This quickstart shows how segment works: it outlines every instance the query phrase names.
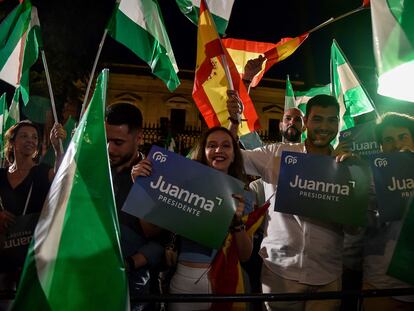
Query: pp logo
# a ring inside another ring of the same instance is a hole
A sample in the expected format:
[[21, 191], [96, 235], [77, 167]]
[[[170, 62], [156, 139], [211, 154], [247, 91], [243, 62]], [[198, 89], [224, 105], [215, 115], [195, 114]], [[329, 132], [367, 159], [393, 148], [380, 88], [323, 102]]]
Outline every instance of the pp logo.
[[342, 135], [343, 138], [349, 137], [351, 134], [351, 132], [343, 132]]
[[297, 163], [297, 157], [289, 155], [285, 157], [285, 163], [289, 165], [293, 165]]
[[386, 167], [388, 163], [387, 164], [387, 159], [385, 158], [377, 158], [374, 160], [374, 164], [375, 166], [380, 168], [381, 167]]
[[166, 162], [167, 158], [167, 155], [162, 153], [163, 152], [158, 151], [156, 152], [152, 155], [153, 160], [157, 162], [157, 161], [161, 163]]

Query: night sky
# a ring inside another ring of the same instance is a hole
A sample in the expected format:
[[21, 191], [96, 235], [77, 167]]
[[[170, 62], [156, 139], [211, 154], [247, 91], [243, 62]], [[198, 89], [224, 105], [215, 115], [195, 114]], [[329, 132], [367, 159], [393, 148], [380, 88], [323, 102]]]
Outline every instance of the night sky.
[[[115, 0], [31, 0], [38, 9], [45, 49], [52, 77], [55, 82], [57, 96], [64, 94], [65, 84], [82, 76], [88, 76], [105, 26], [114, 7]], [[364, 10], [326, 27], [312, 34], [296, 52], [286, 60], [276, 65], [266, 74], [264, 78], [273, 78], [284, 79], [288, 73], [292, 80], [305, 81], [303, 89], [317, 85], [329, 83], [329, 58], [332, 39], [336, 39], [355, 70], [375, 101], [385, 104], [385, 99], [375, 94], [376, 82], [375, 65], [372, 47], [372, 36], [370, 10]], [[294, 37], [322, 23], [331, 17], [335, 17], [357, 8], [361, 5], [362, 0], [293, 0], [287, 1], [257, 0], [253, 1], [243, 0], [235, 0], [232, 14], [227, 31], [227, 37], [276, 43], [283, 37]], [[180, 12], [174, 0], [159, 0], [167, 29], [177, 61], [179, 69], [194, 70], [195, 65], [197, 28]], [[144, 64], [126, 48], [109, 37], [106, 40], [98, 68], [110, 62], [142, 65]], [[18, 0], [3, 0], [0, 4], [1, 17], [17, 4]], [[410, 105], [403, 105], [403, 110], [412, 111]], [[389, 110], [387, 103], [384, 109]], [[0, 90], [5, 86], [1, 83]], [[42, 68], [39, 63], [38, 70]]]

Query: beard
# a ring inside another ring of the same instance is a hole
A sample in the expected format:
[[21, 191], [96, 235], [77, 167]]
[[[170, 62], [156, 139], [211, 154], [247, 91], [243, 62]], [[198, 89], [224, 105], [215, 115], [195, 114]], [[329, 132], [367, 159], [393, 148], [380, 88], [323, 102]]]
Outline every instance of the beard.
[[124, 165], [130, 161], [132, 160], [133, 154], [131, 153], [132, 154], [128, 154], [120, 156], [111, 156], [109, 153], [110, 164], [111, 168], [115, 168], [115, 169]]
[[300, 142], [302, 132], [299, 130], [293, 125], [291, 125], [285, 130], [281, 132], [283, 138], [289, 142], [294, 142], [292, 143]]

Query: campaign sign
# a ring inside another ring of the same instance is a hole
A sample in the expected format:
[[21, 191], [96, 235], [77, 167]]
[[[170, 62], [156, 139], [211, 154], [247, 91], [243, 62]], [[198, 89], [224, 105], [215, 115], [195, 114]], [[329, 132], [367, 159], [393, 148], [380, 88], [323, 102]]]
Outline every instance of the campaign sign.
[[370, 173], [368, 166], [360, 159], [347, 159], [341, 163], [336, 163], [335, 157], [289, 152], [283, 152], [282, 154], [279, 178], [275, 203], [275, 211], [304, 216], [328, 222], [359, 226], [365, 225], [367, 221], [368, 194]]
[[122, 210], [128, 213], [176, 233], [210, 248], [220, 248], [225, 238], [236, 208], [236, 203], [231, 194], [243, 194], [244, 185], [241, 181], [212, 168], [159, 147], [153, 146], [147, 158], [152, 162], [152, 174], [148, 177], [138, 177], [127, 198]]
[[376, 194], [379, 214], [379, 220], [382, 222], [400, 220], [411, 198], [414, 197], [414, 153], [410, 152], [398, 152], [394, 153], [383, 153], [370, 157], [369, 161], [373, 174]]
[[380, 153], [380, 147], [375, 138], [375, 131], [374, 133], [375, 126], [375, 122], [368, 122], [340, 132], [339, 141], [347, 143], [349, 145], [351, 152], [364, 158], [367, 156], [376, 154]]

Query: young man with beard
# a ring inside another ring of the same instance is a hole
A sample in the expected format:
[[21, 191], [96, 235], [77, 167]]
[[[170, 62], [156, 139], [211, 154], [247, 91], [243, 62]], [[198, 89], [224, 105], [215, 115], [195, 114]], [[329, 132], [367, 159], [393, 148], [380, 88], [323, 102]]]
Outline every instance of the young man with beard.
[[303, 119], [303, 114], [301, 110], [297, 108], [289, 108], [284, 112], [283, 116], [282, 121], [279, 125], [279, 129], [282, 136], [282, 142], [287, 143], [291, 142], [292, 143], [301, 143], [301, 136], [305, 129]]
[[[142, 310], [147, 310], [150, 306], [144, 303], [137, 303], [133, 301], [143, 294], [148, 294], [150, 287], [150, 273], [149, 269], [159, 263], [164, 253], [164, 248], [158, 243], [150, 239], [159, 234], [159, 229], [155, 226], [122, 211], [121, 209], [133, 184], [131, 176], [131, 171], [133, 166], [143, 159], [143, 155], [138, 150], [143, 139], [142, 120], [142, 116], [138, 108], [130, 104], [124, 103], [119, 103], [107, 107], [106, 114], [105, 123], [107, 138], [107, 144], [112, 176], [112, 180], [116, 203], [120, 228], [120, 235], [122, 252], [125, 258], [125, 262], [127, 270], [131, 303], [131, 310], [135, 311]], [[138, 208], [139, 202], [136, 203]]]
[[[364, 289], [378, 289], [407, 288], [412, 287], [406, 283], [387, 275], [387, 270], [390, 263], [403, 221], [400, 220], [383, 223], [373, 222], [377, 226], [368, 229], [365, 238], [363, 268], [363, 285]], [[381, 148], [384, 153], [399, 152], [414, 152], [414, 117], [397, 113], [391, 112], [384, 114], [377, 123], [375, 130], [377, 142], [380, 144]], [[401, 296], [397, 297], [364, 298], [364, 310], [368, 311], [409, 310], [414, 310], [414, 296]]]
[[[274, 212], [274, 201], [272, 199], [264, 225], [264, 236], [259, 253], [263, 260], [261, 280], [263, 293], [303, 293], [327, 291], [336, 291], [341, 289], [343, 229], [340, 225], [325, 223], [295, 215]], [[304, 143], [280, 143], [270, 144], [260, 148], [243, 152], [246, 174], [261, 176], [264, 182], [265, 197], [268, 198], [276, 191], [279, 174], [281, 156], [283, 151], [289, 151], [322, 155], [333, 155], [333, 149], [330, 144], [337, 134], [339, 123], [339, 105], [334, 97], [326, 95], [318, 95], [310, 99], [307, 105], [304, 120], [307, 131], [307, 138]], [[265, 303], [267, 310], [339, 310], [340, 301], [324, 300], [322, 301], [301, 301], [269, 302]], [[238, 106], [229, 104], [228, 106], [231, 119], [235, 121]], [[340, 154], [335, 159], [339, 162], [350, 156], [350, 154]], [[237, 125], [234, 121], [232, 128], [233, 133], [237, 133]]]

